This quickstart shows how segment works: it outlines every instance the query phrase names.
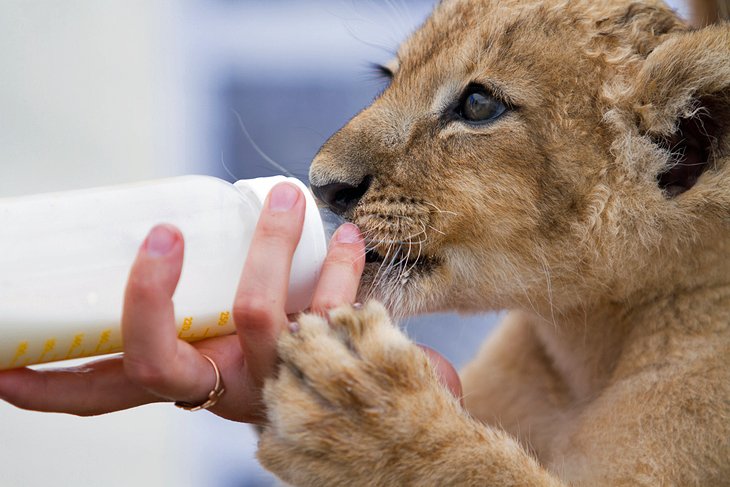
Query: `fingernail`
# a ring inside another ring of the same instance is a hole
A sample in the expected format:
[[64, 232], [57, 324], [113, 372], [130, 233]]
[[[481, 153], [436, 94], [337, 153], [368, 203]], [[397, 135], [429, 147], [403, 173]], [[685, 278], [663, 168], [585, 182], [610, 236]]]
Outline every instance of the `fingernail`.
[[151, 230], [146, 240], [145, 239], [144, 249], [148, 256], [155, 257], [161, 257], [169, 253], [173, 248], [178, 238], [176, 233], [167, 225], [158, 225]]
[[360, 232], [357, 226], [351, 223], [344, 223], [337, 231], [335, 237], [336, 242], [341, 243], [350, 244], [358, 242], [361, 240]]
[[291, 210], [297, 201], [300, 193], [298, 189], [294, 185], [287, 183], [282, 183], [274, 187], [271, 191], [269, 197], [269, 210], [276, 212], [282, 212]]

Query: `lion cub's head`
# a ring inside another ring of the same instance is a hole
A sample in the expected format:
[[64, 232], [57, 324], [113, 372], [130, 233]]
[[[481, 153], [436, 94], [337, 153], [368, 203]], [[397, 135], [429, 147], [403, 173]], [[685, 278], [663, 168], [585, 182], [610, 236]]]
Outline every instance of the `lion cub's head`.
[[636, 300], [727, 280], [730, 218], [730, 27], [716, 26], [693, 32], [661, 2], [444, 0], [429, 19], [400, 49], [397, 58], [387, 68], [392, 78], [388, 89], [325, 144], [312, 164], [310, 179], [317, 196], [361, 227], [370, 245], [363, 290], [405, 313], [448, 309], [473, 310], [520, 307], [547, 312], [606, 301]]

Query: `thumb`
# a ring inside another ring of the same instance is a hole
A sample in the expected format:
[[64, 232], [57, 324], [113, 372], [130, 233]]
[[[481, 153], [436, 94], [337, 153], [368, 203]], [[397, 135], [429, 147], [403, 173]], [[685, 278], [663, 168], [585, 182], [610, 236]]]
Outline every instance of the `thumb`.
[[461, 382], [458, 374], [455, 368], [448, 360], [435, 350], [427, 346], [418, 344], [418, 346], [424, 351], [434, 367], [441, 383], [463, 404], [463, 394]]

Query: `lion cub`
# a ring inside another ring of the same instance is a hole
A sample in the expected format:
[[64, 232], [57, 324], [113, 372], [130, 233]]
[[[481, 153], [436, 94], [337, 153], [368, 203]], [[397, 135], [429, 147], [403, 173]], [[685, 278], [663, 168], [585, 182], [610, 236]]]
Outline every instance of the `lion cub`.
[[[311, 181], [316, 195], [362, 228], [370, 250], [361, 294], [384, 303], [334, 310], [329, 321], [306, 315], [280, 338], [281, 370], [265, 389], [269, 420], [260, 443], [259, 460], [284, 480], [297, 485], [459, 485], [482, 486], [533, 485], [730, 485], [730, 27], [723, 24], [692, 30], [660, 1], [444, 0], [385, 69], [393, 80], [383, 94], [326, 143], [312, 164]], [[464, 407], [441, 386], [425, 355], [391, 324], [386, 308], [395, 315], [442, 310], [469, 311], [514, 309], [463, 373]]]

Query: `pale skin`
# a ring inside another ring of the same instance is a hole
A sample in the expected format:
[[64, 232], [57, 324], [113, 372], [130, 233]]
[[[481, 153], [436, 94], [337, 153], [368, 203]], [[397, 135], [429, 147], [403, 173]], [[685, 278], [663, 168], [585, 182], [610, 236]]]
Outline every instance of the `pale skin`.
[[[240, 281], [233, 309], [238, 335], [219, 337], [191, 344], [177, 338], [172, 298], [182, 267], [184, 248], [183, 235], [174, 227], [165, 224], [155, 227], [141, 246], [127, 284], [122, 322], [125, 352], [121, 357], [105, 358], [74, 368], [45, 370], [17, 369], [0, 373], [0, 397], [15, 406], [30, 410], [92, 416], [158, 402], [181, 401], [202, 404], [215, 383], [214, 370], [202, 354], [211, 357], [219, 366], [226, 392], [210, 411], [222, 417], [241, 422], [260, 423], [266, 418], [260, 395], [264, 380], [273, 373], [276, 360], [276, 341], [280, 331], [291, 321], [284, 311], [291, 262], [303, 225], [305, 200], [299, 189], [284, 182], [273, 189], [265, 204]], [[364, 249], [361, 235], [355, 225], [345, 224], [333, 236], [311, 308], [314, 312], [324, 314], [331, 308], [354, 302], [364, 264]], [[434, 352], [429, 351], [447, 383], [458, 394], [458, 379], [452, 367]]]

